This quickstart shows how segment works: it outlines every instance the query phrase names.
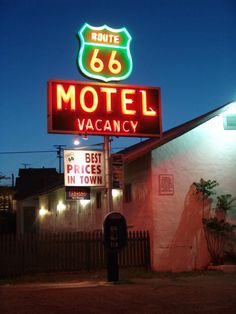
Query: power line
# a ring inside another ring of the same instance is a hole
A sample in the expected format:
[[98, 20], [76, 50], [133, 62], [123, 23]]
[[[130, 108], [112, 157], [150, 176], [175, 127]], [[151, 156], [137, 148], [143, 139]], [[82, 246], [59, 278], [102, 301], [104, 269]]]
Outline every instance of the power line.
[[[42, 153], [56, 153], [59, 151], [57, 150], [46, 150], [42, 151], [14, 151], [0, 152], [0, 155], [7, 154], [25, 154]], [[95, 144], [91, 144], [86, 146], [75, 148], [78, 149], [83, 149], [93, 146], [99, 146], [103, 144], [104, 143], [99, 143]], [[112, 147], [113, 150], [122, 149], [124, 149], [128, 146], [125, 146], [121, 147]]]
[[0, 152], [0, 154], [20, 154], [35, 153], [54, 153], [58, 152], [54, 150], [53, 151], [49, 151], [50, 150], [46, 151], [22, 151], [6, 152]]

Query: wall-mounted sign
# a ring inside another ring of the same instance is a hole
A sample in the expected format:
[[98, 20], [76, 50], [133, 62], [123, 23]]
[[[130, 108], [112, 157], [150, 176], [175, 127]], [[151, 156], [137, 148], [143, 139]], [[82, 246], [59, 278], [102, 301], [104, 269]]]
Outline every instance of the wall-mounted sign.
[[130, 47], [131, 37], [126, 28], [116, 29], [111, 28], [106, 25], [99, 27], [94, 27], [88, 24], [84, 24], [82, 28], [78, 33], [81, 45], [78, 57], [78, 67], [85, 76], [95, 79], [101, 80], [106, 82], [111, 81], [118, 81], [126, 79], [132, 71], [132, 60], [130, 52]]
[[112, 182], [112, 188], [115, 189], [123, 189], [124, 183], [124, 164], [123, 155], [121, 154], [112, 154], [111, 157], [111, 164]]
[[160, 174], [159, 177], [159, 194], [162, 195], [174, 195], [174, 176], [170, 174]]
[[65, 192], [66, 194], [66, 200], [68, 201], [85, 200], [90, 200], [90, 188], [88, 187], [82, 187], [66, 186]]
[[96, 151], [70, 150], [64, 149], [64, 176], [65, 186], [104, 186], [105, 184], [104, 157], [104, 151]]
[[48, 81], [48, 133], [78, 134], [105, 135], [148, 137], [159, 137], [162, 131], [161, 122], [160, 88], [114, 84], [67, 81]]

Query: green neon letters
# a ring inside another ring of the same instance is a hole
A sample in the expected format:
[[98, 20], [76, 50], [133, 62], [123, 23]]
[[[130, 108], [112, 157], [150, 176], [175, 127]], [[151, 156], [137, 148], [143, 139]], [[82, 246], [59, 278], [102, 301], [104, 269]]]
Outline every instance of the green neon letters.
[[118, 81], [126, 79], [131, 74], [133, 66], [130, 50], [131, 37], [126, 28], [114, 29], [106, 25], [99, 27], [94, 27], [86, 23], [84, 25], [78, 33], [80, 41], [80, 48], [77, 61], [79, 68], [84, 76], [107, 82], [112, 81]]

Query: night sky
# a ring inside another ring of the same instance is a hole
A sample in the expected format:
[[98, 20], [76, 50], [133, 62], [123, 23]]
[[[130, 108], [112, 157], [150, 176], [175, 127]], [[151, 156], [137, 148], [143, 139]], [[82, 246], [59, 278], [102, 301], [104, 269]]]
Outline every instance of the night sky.
[[[47, 153], [31, 153], [5, 154], [5, 152], [56, 151], [54, 145], [65, 145], [69, 148], [73, 147], [73, 135], [47, 134], [47, 81], [51, 79], [84, 81], [76, 65], [79, 44], [77, 33], [85, 22], [95, 26], [107, 25], [113, 28], [126, 27], [132, 36], [131, 51], [134, 68], [129, 78], [119, 83], [161, 88], [163, 130], [169, 129], [199, 116], [236, 99], [236, 0], [188, 0], [118, 1], [40, 0], [0, 0], [0, 33], [1, 37], [0, 54], [0, 83], [1, 89], [0, 112], [1, 121], [0, 128], [0, 175], [10, 176], [18, 174], [18, 169], [27, 166], [39, 168], [44, 167], [58, 167], [58, 161], [55, 152]], [[139, 138], [123, 138], [113, 138], [112, 147], [113, 152], [140, 141]], [[103, 137], [90, 136], [88, 141], [81, 143], [82, 146], [103, 142]], [[9, 184], [11, 180], [1, 180], [1, 184]]]

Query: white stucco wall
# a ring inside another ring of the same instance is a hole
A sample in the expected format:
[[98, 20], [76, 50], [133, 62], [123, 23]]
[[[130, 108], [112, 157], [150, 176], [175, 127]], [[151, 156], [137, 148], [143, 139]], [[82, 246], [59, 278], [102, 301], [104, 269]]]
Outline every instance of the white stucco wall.
[[[186, 271], [193, 269], [199, 269], [207, 266], [209, 259], [201, 221], [202, 217], [201, 208], [202, 204], [193, 193], [191, 186], [193, 182], [198, 182], [202, 178], [206, 180], [217, 180], [220, 185], [216, 190], [218, 195], [228, 193], [236, 196], [236, 179], [235, 175], [236, 163], [236, 131], [225, 131], [223, 128], [222, 116], [217, 116], [200, 126], [160, 147], [152, 152], [152, 184], [154, 193], [152, 198], [153, 216], [153, 268], [157, 270]], [[169, 174], [173, 175], [174, 181], [174, 195], [160, 195], [159, 190], [159, 174]], [[235, 213], [232, 212], [230, 218], [235, 219]]]
[[153, 213], [152, 215], [151, 196], [152, 192], [151, 171], [151, 160], [150, 158], [151, 154], [148, 154], [126, 165], [125, 170], [125, 184], [131, 183], [132, 197], [132, 201], [127, 203], [123, 201], [123, 208], [122, 212], [126, 218], [129, 230], [147, 230], [152, 231], [152, 221]]

